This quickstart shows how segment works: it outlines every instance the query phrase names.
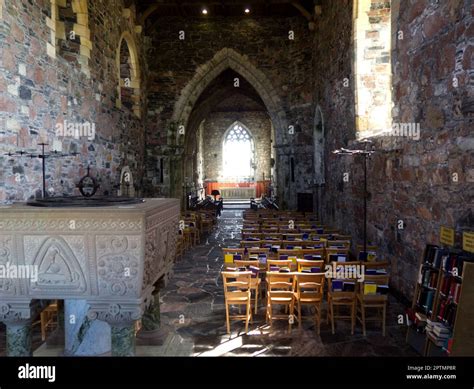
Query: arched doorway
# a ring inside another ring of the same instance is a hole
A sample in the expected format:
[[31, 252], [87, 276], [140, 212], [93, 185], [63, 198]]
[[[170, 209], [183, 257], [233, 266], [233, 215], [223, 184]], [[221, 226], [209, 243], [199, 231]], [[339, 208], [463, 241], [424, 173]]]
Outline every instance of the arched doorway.
[[[268, 152], [268, 164], [279, 160], [276, 154], [277, 146], [282, 140], [288, 125], [282, 102], [266, 75], [252, 64], [248, 57], [241, 55], [234, 50], [226, 48], [220, 51], [209, 61], [198, 68], [194, 76], [183, 89], [179, 98], [175, 105], [170, 127], [178, 130], [167, 133], [173, 137], [168, 139], [170, 144], [175, 145], [176, 150], [182, 150], [181, 161], [186, 160], [186, 155], [189, 151], [187, 143], [190, 139], [196, 138], [196, 131], [200, 124], [206, 117], [195, 109], [200, 102], [201, 96], [220, 75], [229, 70], [235, 72], [241, 80], [247, 81], [257, 93], [263, 104], [273, 127], [275, 135], [269, 137], [273, 151]], [[183, 162], [180, 170], [177, 164], [172, 173], [173, 180], [170, 184], [171, 196], [184, 198], [182, 194], [182, 181], [190, 173]], [[270, 178], [277, 169], [276, 165], [272, 170], [258, 177], [258, 181], [263, 181], [263, 192], [267, 193]], [[278, 193], [279, 188], [283, 188], [283, 185], [279, 185], [279, 176], [271, 183], [271, 187]], [[215, 96], [219, 96], [219, 91], [216, 91]], [[281, 197], [286, 194], [282, 191]]]

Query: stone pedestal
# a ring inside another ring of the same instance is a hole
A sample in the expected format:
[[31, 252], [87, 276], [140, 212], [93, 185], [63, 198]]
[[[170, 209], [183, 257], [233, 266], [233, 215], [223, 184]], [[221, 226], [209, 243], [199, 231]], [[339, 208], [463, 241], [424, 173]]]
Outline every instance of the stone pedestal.
[[31, 327], [32, 320], [42, 307], [41, 303], [39, 301], [31, 302], [31, 300], [22, 300], [14, 299], [9, 303], [0, 303], [0, 321], [6, 325], [6, 346], [7, 356], [22, 357], [27, 357], [32, 356]]
[[137, 334], [137, 345], [163, 345], [167, 335], [167, 332], [161, 327], [159, 289], [157, 286], [152, 296], [150, 303], [145, 312], [142, 318], [142, 326], [140, 330]]
[[90, 307], [86, 300], [65, 300], [64, 305], [64, 321], [65, 335], [64, 354], [68, 356], [97, 356], [110, 354], [111, 350], [111, 328], [107, 323], [99, 320], [90, 320], [87, 315]]
[[31, 328], [31, 321], [27, 320], [22, 322], [6, 323], [6, 337], [7, 335], [6, 348], [7, 356], [20, 357], [28, 357], [32, 356]]
[[[135, 345], [135, 323], [142, 318], [146, 303], [150, 301], [156, 282], [170, 273], [174, 260], [180, 211], [178, 199], [146, 199], [144, 203], [122, 206], [76, 208], [72, 207], [48, 208], [32, 207], [22, 204], [0, 207], [0, 264], [21, 269], [24, 277], [0, 280], [0, 318], [7, 326], [9, 355], [31, 356], [30, 319], [36, 317], [30, 314], [29, 302], [33, 300], [65, 300], [64, 330], [66, 355], [103, 355], [111, 350], [112, 355], [123, 356], [134, 355]], [[159, 302], [157, 298], [156, 304], [151, 306], [144, 319], [145, 332], [151, 333], [159, 328]]]
[[90, 307], [87, 316], [90, 320], [99, 320], [109, 323], [111, 330], [111, 352], [112, 356], [135, 356], [135, 327], [136, 321], [142, 317], [145, 306], [144, 302], [139, 303], [117, 304], [99, 303], [95, 302], [89, 302]]
[[135, 323], [124, 326], [111, 325], [112, 356], [135, 356]]

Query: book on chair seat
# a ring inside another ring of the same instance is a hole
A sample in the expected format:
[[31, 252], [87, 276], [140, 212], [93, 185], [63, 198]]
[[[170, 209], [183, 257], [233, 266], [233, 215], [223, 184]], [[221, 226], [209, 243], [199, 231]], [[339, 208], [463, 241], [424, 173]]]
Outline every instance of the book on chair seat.
[[368, 283], [367, 281], [364, 285], [364, 295], [375, 295], [377, 292], [377, 284], [373, 283]]
[[342, 292], [343, 290], [343, 281], [341, 280], [333, 280], [332, 283], [332, 291], [335, 292]]
[[252, 273], [252, 278], [254, 278], [258, 277], [258, 276], [260, 269], [259, 267], [253, 266], [249, 266], [249, 269]]
[[386, 295], [388, 294], [389, 290], [389, 286], [387, 285], [377, 285], [377, 294]]
[[350, 281], [344, 281], [343, 284], [343, 291], [346, 292], [354, 292], [355, 290], [355, 282]]

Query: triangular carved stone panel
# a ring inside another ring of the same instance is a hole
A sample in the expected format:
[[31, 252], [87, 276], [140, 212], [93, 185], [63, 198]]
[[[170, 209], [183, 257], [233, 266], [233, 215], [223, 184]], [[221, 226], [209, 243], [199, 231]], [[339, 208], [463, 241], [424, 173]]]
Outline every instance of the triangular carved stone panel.
[[71, 291], [83, 293], [87, 288], [86, 279], [79, 263], [73, 252], [66, 241], [60, 237], [51, 237], [46, 239], [39, 249], [33, 260], [33, 265], [38, 267], [38, 281], [31, 284], [31, 290], [38, 291]]

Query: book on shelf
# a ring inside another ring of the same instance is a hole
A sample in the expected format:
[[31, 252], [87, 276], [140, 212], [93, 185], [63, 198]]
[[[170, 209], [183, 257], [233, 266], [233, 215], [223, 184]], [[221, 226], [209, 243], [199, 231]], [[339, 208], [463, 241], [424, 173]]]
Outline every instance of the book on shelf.
[[419, 323], [422, 323], [427, 324], [428, 319], [426, 315], [420, 312], [416, 312], [415, 315], [415, 321]]

